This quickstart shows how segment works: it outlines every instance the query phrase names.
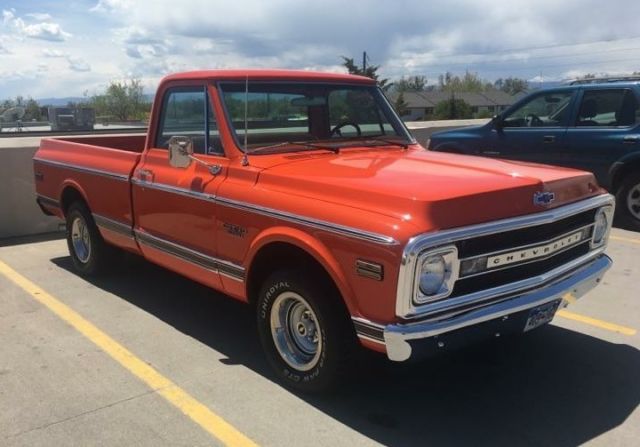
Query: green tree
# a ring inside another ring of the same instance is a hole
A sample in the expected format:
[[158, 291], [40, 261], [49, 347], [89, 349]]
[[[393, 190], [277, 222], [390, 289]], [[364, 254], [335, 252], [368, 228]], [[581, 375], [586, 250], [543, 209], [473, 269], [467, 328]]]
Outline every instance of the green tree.
[[504, 79], [500, 78], [494, 82], [494, 87], [499, 90], [507, 93], [511, 95], [515, 95], [522, 92], [526, 92], [529, 88], [528, 81], [520, 78], [509, 77]]
[[405, 100], [404, 97], [404, 93], [401, 91], [398, 96], [394, 104], [396, 112], [401, 116], [407, 115], [409, 112], [408, 104]]
[[353, 58], [349, 58], [341, 55], [343, 61], [342, 65], [347, 69], [350, 74], [358, 75], [368, 77], [374, 79], [377, 83], [379, 87], [386, 91], [392, 86], [388, 79], [381, 79], [378, 73], [379, 65], [369, 65], [365, 68], [359, 67], [355, 62]]
[[415, 75], [406, 78], [403, 76], [397, 81], [393, 84], [396, 91], [400, 92], [400, 93], [404, 92], [413, 91], [421, 92], [426, 90], [428, 81], [425, 76], [421, 76]]
[[111, 81], [105, 92], [91, 97], [88, 102], [91, 107], [94, 107], [98, 116], [107, 116], [116, 121], [124, 121], [144, 119], [150, 110], [150, 103], [145, 101], [142, 83], [139, 79], [131, 79], [123, 81]]
[[473, 73], [466, 71], [464, 75], [461, 77], [448, 72], [439, 76], [439, 90], [447, 92], [473, 92], [478, 93], [486, 90], [489, 84], [479, 77], [477, 73]]
[[472, 117], [471, 107], [463, 100], [455, 97], [453, 93], [452, 93], [451, 97], [438, 103], [434, 110], [434, 115], [436, 119], [446, 120], [449, 119], [467, 119]]

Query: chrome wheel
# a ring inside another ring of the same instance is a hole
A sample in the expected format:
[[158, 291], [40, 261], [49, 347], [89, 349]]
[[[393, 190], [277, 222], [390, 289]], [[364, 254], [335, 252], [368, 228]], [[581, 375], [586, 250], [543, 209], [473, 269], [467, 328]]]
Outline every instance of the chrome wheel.
[[286, 291], [277, 296], [271, 308], [270, 319], [271, 331], [275, 346], [283, 360], [290, 366], [300, 371], [307, 371], [315, 367], [320, 357], [322, 350], [322, 336], [316, 315], [306, 300], [296, 292]]
[[626, 203], [628, 210], [633, 217], [640, 220], [640, 183], [635, 185], [630, 188], [627, 194]]
[[87, 263], [91, 255], [91, 243], [89, 230], [84, 219], [80, 217], [76, 217], [72, 222], [71, 235], [73, 249], [76, 256], [80, 262]]

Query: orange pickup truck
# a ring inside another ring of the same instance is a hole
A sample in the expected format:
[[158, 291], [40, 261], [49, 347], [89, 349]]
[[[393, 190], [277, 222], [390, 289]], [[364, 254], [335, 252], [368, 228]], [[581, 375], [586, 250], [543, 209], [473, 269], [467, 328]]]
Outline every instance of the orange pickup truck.
[[598, 283], [612, 263], [605, 253], [615, 201], [599, 187], [590, 172], [427, 151], [414, 140], [373, 80], [364, 77], [299, 71], [241, 70], [187, 72], [166, 77], [160, 84], [153, 108], [147, 136], [103, 136], [43, 139], [34, 159], [37, 201], [44, 212], [66, 220], [68, 248], [78, 273], [91, 276], [108, 267], [118, 249], [128, 251], [254, 306], [263, 350], [278, 377], [287, 385], [306, 391], [326, 389], [344, 376], [356, 360], [359, 346], [386, 354], [390, 360], [405, 361], [487, 338], [529, 331], [550, 321], [558, 308], [583, 295]]

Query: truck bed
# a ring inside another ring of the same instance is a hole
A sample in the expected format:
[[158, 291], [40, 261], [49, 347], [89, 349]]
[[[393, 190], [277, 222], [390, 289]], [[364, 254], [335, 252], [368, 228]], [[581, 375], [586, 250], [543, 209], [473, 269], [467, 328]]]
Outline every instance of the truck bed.
[[121, 246], [123, 241], [119, 240], [118, 233], [102, 229], [106, 227], [132, 228], [133, 223], [130, 178], [141, 157], [146, 137], [142, 135], [103, 136], [42, 139], [40, 147], [34, 157], [34, 169], [38, 202], [46, 211], [64, 219], [64, 211], [79, 192], [91, 211], [95, 220], [104, 223], [100, 227], [104, 239]]

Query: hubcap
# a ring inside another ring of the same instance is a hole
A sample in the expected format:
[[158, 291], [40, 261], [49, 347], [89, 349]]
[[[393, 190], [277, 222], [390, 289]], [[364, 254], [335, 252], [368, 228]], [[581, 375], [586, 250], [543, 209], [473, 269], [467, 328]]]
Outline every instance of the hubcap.
[[73, 249], [76, 256], [80, 262], [85, 263], [89, 260], [91, 253], [90, 235], [86, 223], [82, 217], [76, 217], [73, 221], [71, 231], [71, 236]]
[[635, 186], [631, 187], [627, 195], [627, 207], [632, 216], [639, 220], [640, 220], [640, 184], [636, 184]]
[[296, 293], [288, 291], [280, 294], [275, 300], [271, 309], [270, 321], [272, 336], [276, 347], [283, 360], [290, 366], [301, 371], [307, 371], [316, 366], [322, 350], [322, 339], [316, 316], [309, 304], [303, 297]]

